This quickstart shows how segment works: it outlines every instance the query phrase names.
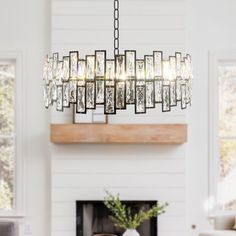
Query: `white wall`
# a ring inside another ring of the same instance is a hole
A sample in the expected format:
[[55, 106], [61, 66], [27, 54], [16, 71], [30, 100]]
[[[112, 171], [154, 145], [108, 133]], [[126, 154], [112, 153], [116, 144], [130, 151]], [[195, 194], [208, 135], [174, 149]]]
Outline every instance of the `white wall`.
[[[185, 162], [185, 145], [77, 145], [51, 145], [52, 165], [52, 236], [75, 236], [75, 200], [86, 199], [104, 199], [104, 187], [116, 193], [120, 192], [122, 199], [152, 199], [171, 203], [167, 213], [160, 218], [159, 225], [160, 236], [185, 236], [186, 207]], [[127, 0], [120, 1], [121, 25], [121, 50], [128, 49], [137, 49], [138, 58], [146, 54], [151, 54], [153, 50], [164, 50], [167, 54], [185, 50], [186, 20], [185, 1], [181, 0], [157, 1], [138, 1]], [[112, 18], [113, 12], [113, 2], [105, 0], [99, 1], [67, 0], [54, 0], [52, 7], [52, 49], [66, 55], [69, 50], [79, 50], [82, 55], [93, 53], [95, 49], [107, 49], [110, 57], [113, 52], [113, 22]], [[155, 110], [150, 110], [147, 115], [133, 115], [135, 109], [131, 108], [128, 112], [119, 112], [117, 116], [109, 117], [109, 123], [163, 123], [174, 122], [181, 123], [186, 121], [184, 112], [180, 111], [180, 108], [174, 109], [174, 113], [160, 114], [161, 106]], [[52, 122], [73, 122], [70, 112], [62, 114], [52, 112]]]
[[20, 52], [23, 56], [22, 78], [15, 79], [22, 79], [26, 86], [23, 90], [24, 96], [22, 99], [24, 109], [23, 117], [24, 141], [23, 151], [25, 182], [25, 217], [23, 220], [29, 224], [30, 235], [35, 236], [49, 235], [50, 226], [49, 225], [50, 205], [49, 201], [50, 197], [50, 174], [49, 176], [50, 161], [48, 143], [48, 122], [49, 124], [48, 112], [43, 108], [42, 89], [42, 63], [45, 55], [49, 49], [50, 35], [50, 1], [46, 0], [10, 0], [6, 1], [2, 0], [0, 4], [0, 55], [2, 51]]
[[[222, 50], [236, 50], [236, 13], [235, 15], [236, 3], [234, 0], [187, 0], [188, 21], [187, 30], [187, 39], [188, 45], [192, 52], [194, 63], [194, 70], [193, 105], [188, 118], [190, 126], [189, 129], [189, 140], [187, 154], [187, 208], [188, 210], [187, 215], [188, 235], [197, 235], [198, 232], [209, 227], [206, 218], [208, 214], [203, 205], [208, 200], [208, 162], [209, 160], [208, 145], [208, 67], [209, 51]], [[197, 226], [197, 230], [191, 230], [192, 223]]]

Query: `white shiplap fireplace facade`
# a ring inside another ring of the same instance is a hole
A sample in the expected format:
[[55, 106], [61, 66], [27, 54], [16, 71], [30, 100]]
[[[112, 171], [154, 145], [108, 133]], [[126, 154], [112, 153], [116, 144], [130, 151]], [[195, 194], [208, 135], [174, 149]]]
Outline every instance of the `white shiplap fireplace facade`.
[[[105, 188], [115, 193], [120, 193], [122, 200], [156, 200], [170, 204], [166, 214], [159, 218], [159, 236], [186, 236], [186, 184], [185, 175], [186, 149], [185, 145], [55, 145], [51, 144], [51, 172], [52, 180], [51, 191], [52, 195], [51, 228], [51, 236], [75, 236], [75, 200], [103, 200]], [[186, 29], [185, 22], [186, 15], [185, 8], [186, 2], [182, 0], [120, 0], [121, 16], [120, 24], [121, 50], [128, 49], [137, 49], [137, 57], [141, 57], [145, 54], [152, 54], [152, 50], [162, 50], [173, 55], [175, 51], [185, 51], [185, 33]], [[52, 0], [52, 51], [57, 51], [62, 54], [66, 54], [71, 50], [79, 50], [81, 56], [92, 54], [94, 50], [108, 49], [108, 57], [112, 57], [113, 35], [112, 28], [113, 0]], [[116, 116], [109, 117], [109, 123], [185, 123], [186, 115], [178, 108], [174, 109], [172, 113], [161, 115], [159, 106], [155, 111], [148, 111], [147, 115], [134, 115], [132, 106], [128, 111], [119, 112]], [[52, 123], [63, 123], [72, 122], [72, 110], [61, 114], [52, 111]]]

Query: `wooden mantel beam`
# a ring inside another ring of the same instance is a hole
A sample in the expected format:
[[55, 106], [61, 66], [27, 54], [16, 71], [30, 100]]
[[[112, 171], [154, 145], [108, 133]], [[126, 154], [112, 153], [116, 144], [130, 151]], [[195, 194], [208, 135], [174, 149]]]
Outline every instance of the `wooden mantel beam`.
[[99, 143], [103, 144], [116, 143], [122, 143], [133, 144], [137, 143], [162, 144], [182, 144], [187, 142], [187, 124], [51, 124], [51, 143], [62, 144], [85, 143]]

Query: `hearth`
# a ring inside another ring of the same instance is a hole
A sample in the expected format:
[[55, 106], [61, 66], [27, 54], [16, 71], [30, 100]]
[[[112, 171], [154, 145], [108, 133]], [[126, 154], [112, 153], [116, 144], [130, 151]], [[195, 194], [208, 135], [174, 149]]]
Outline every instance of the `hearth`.
[[[114, 222], [108, 217], [111, 215], [109, 211], [105, 206], [102, 201], [76, 201], [76, 236], [93, 236], [97, 234], [113, 234], [117, 236], [121, 236], [123, 234], [124, 230], [114, 226]], [[158, 221], [156, 217], [142, 223], [137, 229], [141, 236], [157, 236], [158, 232]], [[144, 209], [149, 209], [158, 202], [156, 201], [122, 201], [126, 204], [132, 208], [134, 213], [138, 212], [141, 208]]]

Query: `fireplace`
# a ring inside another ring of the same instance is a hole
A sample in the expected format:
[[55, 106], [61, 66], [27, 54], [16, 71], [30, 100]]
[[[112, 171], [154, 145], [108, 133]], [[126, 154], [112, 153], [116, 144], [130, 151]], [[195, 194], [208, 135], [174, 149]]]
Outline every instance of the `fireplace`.
[[[120, 236], [124, 233], [124, 230], [114, 226], [114, 222], [108, 217], [111, 215], [109, 211], [104, 204], [103, 201], [76, 201], [76, 236], [93, 236], [97, 234], [112, 234]], [[143, 222], [137, 230], [141, 236], [157, 236], [158, 226], [157, 216], [147, 221]], [[122, 201], [129, 206], [130, 206], [133, 211], [132, 213], [136, 213], [141, 209], [149, 209], [158, 202], [156, 201]]]

